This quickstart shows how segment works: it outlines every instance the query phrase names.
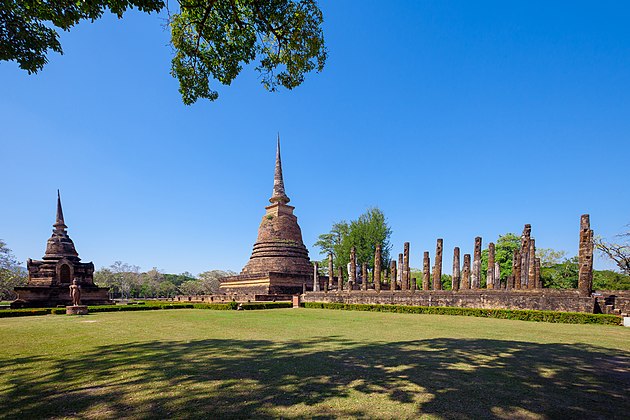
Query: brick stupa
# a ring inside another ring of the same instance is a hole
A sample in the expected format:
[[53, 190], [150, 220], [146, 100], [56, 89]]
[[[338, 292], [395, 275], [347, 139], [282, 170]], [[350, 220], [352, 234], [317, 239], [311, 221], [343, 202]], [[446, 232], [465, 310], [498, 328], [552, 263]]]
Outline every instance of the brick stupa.
[[96, 286], [93, 281], [94, 263], [82, 263], [71, 239], [67, 234], [59, 192], [58, 190], [57, 213], [52, 236], [48, 239], [45, 254], [42, 260], [27, 259], [28, 281], [26, 286], [17, 287], [13, 288], [18, 295], [16, 300], [11, 303], [11, 308], [36, 307], [50, 307], [71, 305], [72, 301], [69, 292], [69, 287], [76, 278], [81, 289], [81, 302], [86, 305], [110, 304], [108, 297], [108, 289]]
[[274, 295], [302, 293], [304, 285], [312, 285], [312, 276], [313, 270], [306, 247], [303, 243], [301, 231], [297, 221], [297, 217], [293, 214], [294, 207], [287, 204], [291, 201], [285, 192], [283, 178], [280, 151], [280, 143], [278, 138], [276, 157], [273, 193], [259, 227], [257, 240], [254, 245], [252, 254], [249, 261], [239, 275], [221, 279], [220, 289], [223, 293], [245, 295]]

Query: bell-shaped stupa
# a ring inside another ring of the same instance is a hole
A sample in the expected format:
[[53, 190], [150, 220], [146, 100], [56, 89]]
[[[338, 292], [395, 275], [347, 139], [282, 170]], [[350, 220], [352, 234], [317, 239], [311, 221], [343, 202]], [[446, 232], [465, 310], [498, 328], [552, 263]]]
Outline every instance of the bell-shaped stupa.
[[279, 137], [278, 139], [276, 157], [273, 191], [270, 199], [271, 205], [266, 207], [266, 213], [263, 217], [259, 227], [257, 240], [254, 245], [252, 254], [249, 261], [238, 276], [233, 276], [222, 279], [221, 284], [221, 290], [226, 293], [247, 294], [288, 294], [301, 293], [304, 285], [312, 281], [312, 275], [313, 269], [308, 255], [308, 251], [303, 243], [301, 231], [297, 221], [297, 217], [293, 214], [294, 207], [287, 204], [290, 200], [285, 191], [282, 168]]

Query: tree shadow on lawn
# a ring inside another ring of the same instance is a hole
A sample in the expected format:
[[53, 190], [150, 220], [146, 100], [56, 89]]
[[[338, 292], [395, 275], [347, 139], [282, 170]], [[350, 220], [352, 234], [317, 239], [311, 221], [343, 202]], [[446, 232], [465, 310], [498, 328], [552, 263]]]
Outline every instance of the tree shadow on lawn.
[[[10, 360], [0, 357], [0, 414], [9, 417], [34, 418], [68, 416], [88, 417], [185, 418], [212, 417], [254, 417], [258, 418], [304, 416], [399, 417], [431, 414], [448, 418], [508, 418], [523, 417], [572, 418], [620, 418], [630, 413], [630, 355], [626, 352], [579, 344], [547, 344], [479, 339], [455, 339], [445, 338], [385, 343], [360, 343], [333, 337], [284, 342], [235, 340], [159, 341], [102, 346], [93, 352], [69, 355], [64, 359], [21, 358], [21, 369], [11, 371]], [[376, 412], [365, 404], [374, 396], [389, 404], [403, 404], [407, 410]], [[352, 394], [367, 397], [363, 402], [349, 401], [334, 405], [331, 399], [348, 398]], [[37, 372], [42, 362], [50, 368]]]

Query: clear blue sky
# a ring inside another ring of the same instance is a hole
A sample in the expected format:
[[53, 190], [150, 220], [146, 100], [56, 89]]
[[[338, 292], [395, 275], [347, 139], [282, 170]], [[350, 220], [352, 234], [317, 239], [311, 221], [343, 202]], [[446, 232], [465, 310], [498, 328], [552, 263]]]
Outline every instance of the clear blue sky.
[[[0, 166], [3, 178], [0, 235], [21, 261], [42, 256], [54, 221], [56, 189], [61, 189], [67, 226], [81, 257], [99, 267], [121, 260], [148, 269], [154, 266], [171, 273], [225, 269], [240, 270], [249, 257], [272, 188], [276, 133], [281, 132], [285, 183], [312, 257], [320, 258], [312, 243], [336, 221], [354, 219], [371, 205], [382, 208], [393, 230], [394, 253], [401, 252], [403, 241], [411, 241], [412, 266], [420, 267], [423, 250], [434, 252], [436, 237], [444, 238], [444, 267], [449, 273], [453, 246], [471, 253], [475, 235], [483, 236], [484, 246], [506, 232], [520, 233], [524, 223], [531, 223], [538, 246], [577, 253], [579, 216], [589, 212], [595, 233], [611, 238], [630, 222], [629, 166], [630, 146], [630, 10], [627, 2], [484, 2], [438, 1], [322, 1], [329, 58], [323, 73], [309, 75], [305, 83], [293, 91], [266, 93], [252, 69], [245, 69], [231, 87], [217, 86], [219, 101], [183, 106], [169, 70], [171, 54], [162, 17], [130, 12], [121, 21], [109, 16], [94, 23], [83, 23], [61, 36], [65, 55], [50, 54], [50, 62], [40, 74], [29, 76], [14, 63], [0, 62]], [[611, 266], [599, 258], [595, 267]]]

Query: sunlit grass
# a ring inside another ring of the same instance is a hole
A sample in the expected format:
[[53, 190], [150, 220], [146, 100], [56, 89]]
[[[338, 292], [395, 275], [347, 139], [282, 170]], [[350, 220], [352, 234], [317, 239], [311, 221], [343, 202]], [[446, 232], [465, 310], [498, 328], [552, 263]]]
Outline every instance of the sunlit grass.
[[477, 318], [304, 309], [231, 311], [184, 310], [93, 314], [85, 317], [53, 316], [0, 319], [0, 337], [4, 346], [0, 354], [0, 411], [5, 417], [22, 418], [62, 417], [91, 418], [306, 417], [465, 418], [621, 417], [630, 411], [630, 329], [610, 326], [552, 324]]

